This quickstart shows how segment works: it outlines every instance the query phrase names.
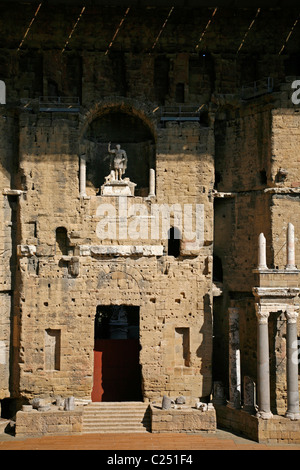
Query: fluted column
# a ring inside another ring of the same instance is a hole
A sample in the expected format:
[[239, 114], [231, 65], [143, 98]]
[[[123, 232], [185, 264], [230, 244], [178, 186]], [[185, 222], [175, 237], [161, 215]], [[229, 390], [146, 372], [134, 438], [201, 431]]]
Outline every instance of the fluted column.
[[155, 171], [154, 169], [150, 169], [149, 174], [149, 193], [148, 197], [154, 197], [155, 195]]
[[238, 409], [241, 407], [241, 381], [240, 358], [240, 348], [239, 325], [239, 308], [228, 308], [229, 316], [229, 401], [228, 406]]
[[288, 270], [292, 270], [296, 269], [295, 264], [295, 243], [294, 232], [294, 228], [293, 224], [289, 223], [288, 225], [287, 232], [287, 260], [286, 269]]
[[266, 256], [266, 239], [263, 233], [262, 232], [259, 236], [258, 243], [258, 269], [267, 269]]
[[269, 359], [269, 347], [268, 324], [268, 320], [270, 312], [270, 307], [256, 303], [256, 313], [258, 322], [257, 327], [257, 381], [258, 403], [258, 409], [257, 416], [264, 419], [270, 419], [272, 415], [270, 408], [270, 382]]
[[286, 341], [287, 357], [287, 409], [286, 416], [292, 420], [300, 420], [299, 403], [299, 396], [298, 373], [298, 347], [297, 328], [298, 306], [288, 306], [285, 313], [287, 320], [287, 337]]

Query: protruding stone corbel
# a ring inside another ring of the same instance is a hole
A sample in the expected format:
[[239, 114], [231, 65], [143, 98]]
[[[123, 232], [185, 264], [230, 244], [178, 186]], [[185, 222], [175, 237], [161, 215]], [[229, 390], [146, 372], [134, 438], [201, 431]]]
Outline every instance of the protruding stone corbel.
[[80, 267], [79, 257], [75, 256], [72, 256], [69, 265], [69, 273], [73, 276], [78, 276], [79, 274], [79, 265]]
[[30, 257], [36, 254], [36, 246], [32, 245], [18, 245], [17, 248], [17, 255], [20, 257]]
[[78, 256], [62, 256], [61, 260], [68, 264], [68, 271], [70, 275], [74, 276], [78, 276], [79, 274], [79, 272], [80, 260]]
[[21, 190], [11, 189], [10, 189], [7, 188], [2, 191], [3, 196], [4, 195], [9, 196], [20, 196], [25, 192]]

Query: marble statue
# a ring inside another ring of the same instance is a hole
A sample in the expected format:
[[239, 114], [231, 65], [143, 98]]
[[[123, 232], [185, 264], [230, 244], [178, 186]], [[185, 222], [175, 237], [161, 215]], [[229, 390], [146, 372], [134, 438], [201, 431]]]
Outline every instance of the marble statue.
[[121, 149], [121, 145], [117, 144], [115, 149], [111, 149], [111, 142], [109, 142], [108, 147], [108, 151], [111, 156], [110, 169], [110, 175], [105, 179], [108, 181], [122, 181], [122, 178], [126, 170], [127, 166], [127, 155], [125, 151], [126, 150]]

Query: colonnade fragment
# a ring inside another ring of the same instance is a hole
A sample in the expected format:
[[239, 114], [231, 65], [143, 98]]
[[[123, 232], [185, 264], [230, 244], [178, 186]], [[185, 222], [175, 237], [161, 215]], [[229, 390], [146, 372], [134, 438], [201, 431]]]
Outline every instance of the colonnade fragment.
[[[298, 361], [297, 320], [299, 307], [297, 303], [299, 294], [299, 289], [295, 287], [290, 288], [285, 287], [266, 287], [254, 288], [253, 292], [256, 298], [257, 334], [257, 379], [258, 407], [257, 416], [266, 419], [272, 418], [270, 398], [269, 344], [268, 323], [269, 317], [271, 313], [284, 312], [287, 322], [286, 339], [287, 363], [286, 367], [287, 373], [287, 407], [286, 416], [294, 421], [300, 419], [299, 406]], [[290, 222], [287, 227], [286, 250], [286, 259], [285, 272], [298, 272], [295, 262], [295, 245], [294, 226]], [[262, 271], [267, 272], [268, 270], [266, 259], [266, 241], [264, 234], [260, 233], [258, 241], [258, 272]]]
[[[286, 417], [292, 420], [300, 420], [299, 399], [298, 364], [298, 353], [299, 343], [297, 333], [298, 306], [300, 289], [296, 287], [287, 287], [284, 282], [283, 287], [274, 286], [271, 282], [269, 286], [253, 288], [257, 321], [257, 395], [256, 416], [263, 419], [272, 419], [270, 391], [270, 364], [269, 341], [269, 330], [268, 325], [270, 314], [279, 312], [284, 313], [286, 320], [286, 368], [287, 402]], [[241, 407], [241, 379], [240, 352], [238, 327], [239, 323], [239, 308], [229, 308], [229, 400], [228, 405], [237, 409]], [[286, 251], [286, 264], [284, 270], [269, 270], [267, 265], [266, 246], [266, 239], [263, 233], [258, 236], [258, 264], [256, 273], [261, 274], [275, 276], [277, 272], [282, 275], [293, 276], [299, 273], [295, 263], [295, 244], [294, 227], [290, 222], [287, 228]], [[253, 411], [251, 404], [247, 403], [247, 407]]]

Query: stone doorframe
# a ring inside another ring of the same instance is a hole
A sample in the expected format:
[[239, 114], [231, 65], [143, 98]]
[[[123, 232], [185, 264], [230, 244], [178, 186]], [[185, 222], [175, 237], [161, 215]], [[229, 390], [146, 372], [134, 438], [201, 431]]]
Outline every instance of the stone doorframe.
[[269, 358], [269, 346], [268, 321], [270, 313], [281, 312], [285, 314], [287, 321], [287, 342], [286, 346], [287, 352], [287, 407], [286, 416], [292, 420], [300, 420], [299, 403], [298, 376], [298, 363], [295, 359], [298, 355], [297, 326], [297, 322], [299, 306], [296, 302], [299, 295], [300, 288], [267, 288], [253, 288], [253, 292], [256, 301], [255, 305], [256, 309], [257, 322], [257, 380], [258, 406], [257, 417], [265, 419], [269, 419], [272, 417], [270, 401], [270, 381]]

